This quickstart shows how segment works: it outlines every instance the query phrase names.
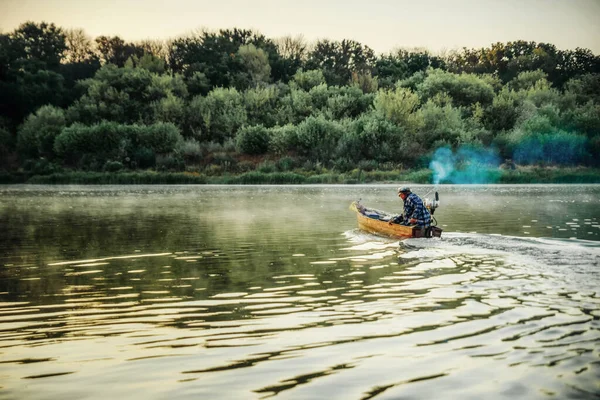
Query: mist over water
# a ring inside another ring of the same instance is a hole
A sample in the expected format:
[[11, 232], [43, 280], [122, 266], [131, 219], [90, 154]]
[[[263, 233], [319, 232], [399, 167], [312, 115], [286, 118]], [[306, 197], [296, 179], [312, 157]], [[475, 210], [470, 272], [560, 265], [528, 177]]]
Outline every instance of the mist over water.
[[[241, 187], [196, 186], [100, 187], [0, 187], [0, 398], [127, 398], [138, 399], [241, 398], [332, 398], [341, 399], [452, 398], [555, 398], [590, 399], [598, 397], [600, 370], [600, 185], [467, 186], [438, 184], [441, 204], [435, 215], [444, 231], [441, 239], [394, 240], [360, 232], [348, 204], [359, 197], [365, 205], [400, 213], [401, 205], [393, 185]], [[423, 196], [434, 187], [416, 185], [411, 190]]]

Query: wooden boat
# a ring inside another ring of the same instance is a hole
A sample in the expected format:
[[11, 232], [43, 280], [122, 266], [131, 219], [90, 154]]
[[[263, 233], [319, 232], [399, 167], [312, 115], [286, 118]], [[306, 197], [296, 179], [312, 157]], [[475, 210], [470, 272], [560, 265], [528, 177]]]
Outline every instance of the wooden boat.
[[357, 202], [351, 202], [350, 209], [356, 212], [359, 229], [372, 233], [400, 239], [409, 238], [432, 237], [441, 237], [442, 229], [435, 226], [424, 228], [415, 225], [409, 226], [396, 223], [389, 224], [389, 221], [396, 216], [376, 209], [370, 209]]

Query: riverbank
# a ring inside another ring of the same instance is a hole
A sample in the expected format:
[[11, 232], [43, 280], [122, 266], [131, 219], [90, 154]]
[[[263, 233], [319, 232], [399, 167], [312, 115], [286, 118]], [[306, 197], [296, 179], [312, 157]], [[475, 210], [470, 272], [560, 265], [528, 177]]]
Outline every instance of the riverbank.
[[[320, 172], [297, 170], [289, 172], [264, 172], [254, 171], [238, 174], [206, 175], [197, 173], [179, 172], [157, 172], [153, 171], [129, 172], [94, 172], [76, 171], [30, 176], [22, 173], [10, 174], [0, 174], [0, 184], [16, 184], [20, 183], [33, 184], [351, 184], [403, 182], [425, 184], [434, 182], [434, 173], [428, 169], [414, 170], [373, 171], [355, 170], [344, 173], [332, 171]], [[600, 183], [600, 169], [578, 167], [568, 168], [542, 167], [517, 167], [511, 170], [501, 169], [478, 170], [476, 174], [465, 174], [451, 175], [439, 181], [439, 183], [483, 184], [487, 183], [508, 184], [521, 184], [544, 183], [548, 184], [569, 183]]]

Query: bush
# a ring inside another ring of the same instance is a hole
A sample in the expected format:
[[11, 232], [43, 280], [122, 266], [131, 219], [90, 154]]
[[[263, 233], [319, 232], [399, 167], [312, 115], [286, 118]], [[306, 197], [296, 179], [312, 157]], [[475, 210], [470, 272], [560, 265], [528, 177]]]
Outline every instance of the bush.
[[418, 96], [408, 89], [402, 88], [398, 88], [394, 90], [381, 90], [377, 92], [373, 102], [374, 108], [377, 113], [383, 117], [394, 123], [409, 129], [416, 129], [416, 122], [414, 112], [419, 105], [419, 100]]
[[308, 91], [314, 87], [318, 86], [325, 83], [325, 79], [322, 70], [314, 70], [302, 71], [300, 68], [293, 77], [292, 82], [301, 89], [305, 91]]
[[284, 172], [293, 170], [296, 167], [296, 163], [294, 159], [290, 157], [282, 157], [277, 161], [276, 166], [278, 170]]
[[203, 152], [199, 142], [193, 139], [186, 140], [180, 141], [177, 145], [176, 149], [179, 154], [181, 154], [186, 162], [198, 162], [202, 160], [203, 156]]
[[378, 169], [378, 163], [374, 160], [361, 160], [358, 164], [357, 168], [366, 171], [372, 171]]
[[296, 131], [296, 127], [290, 124], [281, 127], [277, 126], [269, 129], [270, 135], [269, 152], [274, 154], [281, 155], [285, 153], [291, 149], [295, 147], [297, 138]]
[[327, 120], [322, 117], [310, 117], [297, 126], [296, 135], [298, 149], [301, 153], [310, 157], [314, 160], [328, 160], [332, 158], [339, 139], [342, 135], [342, 131], [339, 123]]
[[188, 108], [188, 122], [192, 131], [204, 141], [214, 141], [222, 143], [227, 139], [233, 137], [239, 128], [246, 123], [247, 117], [242, 94], [233, 88], [228, 89], [220, 88], [216, 88], [209, 93], [206, 97], [197, 96], [193, 100]]
[[54, 149], [57, 155], [61, 156], [69, 164], [76, 165], [82, 157], [87, 156], [95, 158], [103, 164], [110, 160], [125, 160], [129, 156], [137, 163], [153, 163], [150, 152], [158, 154], [172, 152], [181, 138], [178, 128], [171, 123], [159, 123], [151, 125], [123, 125], [113, 122], [105, 122], [90, 126], [78, 124], [65, 128], [55, 141]]
[[152, 103], [153, 115], [153, 121], [160, 122], [170, 122], [179, 125], [184, 121], [185, 109], [185, 104], [183, 100], [170, 94], [168, 96]]
[[354, 86], [348, 87], [345, 86], [340, 88], [330, 89], [331, 95], [327, 100], [326, 115], [333, 119], [338, 120], [345, 118], [355, 118], [366, 112], [372, 107], [374, 96], [373, 94], [364, 94], [360, 88]]
[[44, 176], [33, 176], [26, 182], [32, 184], [205, 184], [207, 181], [206, 177], [202, 175], [182, 173], [158, 173], [149, 171], [122, 173], [94, 172], [78, 172], [60, 173], [56, 173]]
[[115, 172], [119, 171], [123, 169], [123, 165], [121, 162], [117, 161], [107, 161], [104, 165], [103, 170], [106, 172]]
[[131, 166], [134, 168], [153, 168], [156, 164], [156, 156], [155, 152], [151, 149], [145, 147], [141, 147], [135, 150], [134, 149]]
[[185, 170], [185, 163], [181, 158], [174, 154], [169, 154], [165, 155], [161, 155], [157, 156], [156, 160], [156, 164], [157, 170], [162, 171], [181, 171]]
[[377, 114], [367, 114], [354, 121], [354, 122], [344, 133], [339, 142], [336, 154], [339, 157], [346, 158], [354, 162], [362, 160], [376, 160], [377, 162], [392, 161], [400, 161], [409, 156], [405, 150], [405, 145], [411, 141], [410, 135], [405, 134], [403, 128], [393, 123], [387, 119]]
[[332, 167], [335, 170], [341, 172], [346, 172], [350, 171], [355, 168], [355, 163], [348, 159], [349, 158], [342, 157], [334, 160]]
[[4, 127], [0, 124], [0, 159], [5, 160], [9, 152], [13, 149], [14, 143], [13, 137], [9, 130]]
[[417, 85], [417, 90], [423, 101], [430, 99], [440, 93], [447, 93], [452, 98], [454, 105], [469, 107], [477, 103], [483, 106], [491, 104], [494, 97], [494, 88], [486, 78], [473, 74], [464, 73], [460, 75], [440, 70], [432, 70], [421, 84]]
[[270, 173], [276, 172], [277, 169], [275, 164], [272, 161], [266, 160], [259, 164], [256, 171], [267, 174]]
[[47, 175], [62, 172], [62, 168], [59, 166], [51, 162], [45, 158], [41, 158], [34, 160], [28, 160], [23, 164], [23, 168], [28, 175]]
[[309, 116], [313, 114], [313, 100], [311, 94], [299, 89], [292, 89], [289, 94], [285, 95], [280, 101], [281, 104], [277, 112], [276, 120], [279, 125], [294, 124], [298, 124]]
[[515, 92], [504, 90], [495, 97], [491, 105], [484, 110], [483, 119], [483, 123], [486, 128], [495, 132], [506, 131], [512, 129], [516, 123], [520, 113], [520, 105], [521, 101]]
[[532, 71], [525, 71], [520, 73], [508, 83], [508, 87], [512, 90], [518, 91], [521, 90], [527, 90], [533, 88], [538, 81], [547, 81], [547, 74], [541, 70], [536, 70]]
[[263, 125], [256, 125], [258, 126], [244, 127], [239, 130], [236, 138], [238, 151], [246, 154], [255, 155], [263, 154], [268, 151], [270, 142], [270, 135], [268, 130]]
[[277, 116], [275, 111], [278, 105], [279, 99], [279, 90], [272, 86], [263, 88], [263, 87], [252, 88], [247, 90], [243, 93], [244, 103], [247, 115], [247, 123], [250, 125], [263, 125], [267, 127], [271, 127], [275, 125]]
[[107, 160], [122, 159], [124, 152], [128, 135], [126, 125], [122, 125], [112, 122], [104, 122], [89, 127], [79, 124], [74, 124], [64, 129], [61, 134], [57, 136], [54, 146], [54, 150], [58, 156], [62, 157], [68, 164], [76, 164], [84, 155], [89, 155], [102, 160], [102, 164]]
[[40, 108], [35, 114], [31, 114], [25, 121], [18, 132], [17, 141], [17, 147], [20, 153], [27, 156], [34, 157], [42, 156], [51, 158], [55, 155], [53, 149], [55, 139], [61, 132], [65, 126], [65, 116], [63, 110], [53, 106], [48, 105]]
[[306, 179], [304, 176], [289, 172], [261, 173], [263, 172], [253, 171], [254, 172], [249, 172], [236, 177], [221, 178], [218, 183], [235, 184], [298, 184], [305, 183]]
[[459, 142], [462, 132], [466, 129], [462, 119], [460, 110], [450, 105], [440, 106], [429, 100], [418, 112], [419, 115], [423, 122], [420, 135], [419, 136], [420, 142], [431, 148], [439, 147], [440, 144], [447, 144], [455, 147]]
[[161, 123], [163, 122], [144, 126], [139, 126], [140, 129], [133, 130], [137, 133], [137, 137], [131, 138], [137, 146], [144, 147], [151, 149], [157, 153], [167, 153], [173, 151], [177, 143], [182, 139], [178, 128], [172, 123]]

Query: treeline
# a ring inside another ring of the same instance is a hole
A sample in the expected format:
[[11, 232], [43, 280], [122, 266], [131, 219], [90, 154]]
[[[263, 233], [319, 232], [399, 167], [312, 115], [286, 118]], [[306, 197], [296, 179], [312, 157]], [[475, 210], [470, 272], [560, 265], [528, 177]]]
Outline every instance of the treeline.
[[241, 29], [205, 31], [167, 41], [127, 42], [118, 37], [88, 37], [83, 30], [64, 30], [54, 24], [26, 22], [14, 31], [0, 36], [0, 169], [29, 176], [76, 171], [105, 172], [148, 170], [186, 172], [208, 176], [258, 171], [265, 173], [301, 172], [316, 173], [380, 170], [394, 171], [428, 166], [434, 151], [439, 148], [482, 147], [495, 149], [501, 159], [524, 165], [575, 165], [598, 166], [600, 150], [600, 58], [587, 49], [561, 50], [550, 44], [520, 41], [494, 44], [488, 48], [465, 49], [436, 56], [424, 50], [400, 50], [378, 56], [367, 46], [351, 40], [306, 42], [301, 38], [270, 39], [259, 33]]

